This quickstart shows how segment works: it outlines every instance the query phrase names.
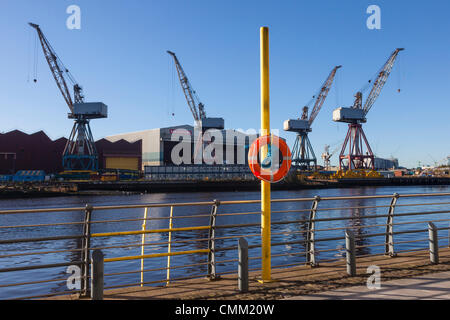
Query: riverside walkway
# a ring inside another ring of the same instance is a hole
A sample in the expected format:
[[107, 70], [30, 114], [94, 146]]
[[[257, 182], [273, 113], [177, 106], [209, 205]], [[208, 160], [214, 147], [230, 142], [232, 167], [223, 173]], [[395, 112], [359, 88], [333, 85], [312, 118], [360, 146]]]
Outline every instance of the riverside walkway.
[[[440, 252], [440, 264], [431, 264], [429, 250], [401, 253], [394, 258], [382, 255], [357, 259], [357, 275], [353, 277], [347, 276], [345, 260], [332, 263], [325, 263], [313, 268], [305, 266], [272, 270], [272, 277], [275, 281], [263, 284], [256, 281], [261, 273], [250, 273], [249, 293], [239, 293], [237, 283], [237, 274], [224, 276], [220, 280], [212, 281], [205, 279], [193, 279], [171, 283], [167, 286], [149, 287], [131, 287], [120, 289], [108, 290], [104, 292], [104, 300], [127, 300], [150, 299], [162, 300], [166, 299], [223, 300], [286, 299], [293, 300], [316, 299], [389, 299], [442, 298], [450, 298], [450, 249], [444, 247]], [[367, 268], [374, 265], [378, 266], [381, 270], [381, 290], [369, 291], [366, 286], [368, 277]], [[76, 295], [50, 298], [59, 300], [64, 299], [78, 299]]]
[[439, 273], [427, 274], [412, 278], [388, 281], [384, 282], [378, 289], [370, 289], [366, 286], [359, 286], [346, 288], [309, 295], [301, 296], [290, 298], [287, 300], [377, 300], [381, 299], [396, 300], [411, 300], [415, 299], [438, 300], [450, 300], [450, 272], [441, 272]]

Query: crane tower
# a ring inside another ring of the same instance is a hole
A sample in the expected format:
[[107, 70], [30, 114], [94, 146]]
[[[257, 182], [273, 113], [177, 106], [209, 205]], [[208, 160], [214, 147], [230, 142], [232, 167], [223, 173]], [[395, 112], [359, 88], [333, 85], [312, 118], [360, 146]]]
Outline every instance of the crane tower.
[[[38, 24], [29, 23], [37, 32], [44, 54], [55, 81], [70, 111], [68, 118], [74, 120], [74, 124], [63, 153], [63, 168], [66, 170], [98, 170], [98, 155], [89, 122], [93, 119], [107, 118], [107, 106], [101, 102], [91, 103], [85, 103], [81, 87], [75, 80], [69, 71], [63, 64], [52, 47], [40, 28]], [[73, 86], [73, 97], [72, 99], [65, 77]]]
[[316, 98], [314, 107], [309, 116], [308, 115], [309, 106], [304, 107], [301, 119], [293, 120], [295, 119], [286, 120], [284, 123], [284, 130], [298, 133], [292, 150], [292, 165], [302, 170], [307, 170], [316, 169], [317, 165], [317, 160], [307, 134], [312, 131], [311, 126], [321, 109], [331, 87], [337, 71], [342, 66], [336, 66], [330, 73], [328, 77], [321, 87], [318, 94], [312, 98]]
[[[362, 128], [362, 123], [367, 122], [366, 116], [369, 111], [378, 97], [389, 76], [399, 52], [405, 50], [402, 48], [397, 48], [390, 56], [379, 72], [376, 75], [374, 79], [368, 82], [373, 83], [372, 88], [365, 102], [364, 107], [362, 102], [363, 98], [362, 91], [358, 91], [355, 96], [355, 100], [353, 106], [346, 108], [342, 107], [338, 108], [333, 111], [333, 121], [348, 123], [348, 131], [342, 147], [339, 159], [339, 164], [340, 170], [367, 169], [375, 170], [374, 156], [367, 139]], [[348, 154], [345, 153], [348, 145]]]
[[193, 89], [178, 59], [175, 53], [171, 51], [166, 52], [173, 57], [182, 89], [186, 99], [191, 112], [194, 118], [195, 124], [197, 127], [201, 127], [203, 132], [209, 129], [224, 129], [224, 118], [215, 118], [207, 117], [204, 105], [199, 99], [196, 93]]

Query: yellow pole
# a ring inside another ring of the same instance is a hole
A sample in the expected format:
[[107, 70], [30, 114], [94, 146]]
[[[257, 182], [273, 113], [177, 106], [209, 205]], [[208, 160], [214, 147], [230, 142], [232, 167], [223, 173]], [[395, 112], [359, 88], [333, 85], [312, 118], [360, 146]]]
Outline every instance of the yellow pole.
[[[261, 180], [261, 225], [262, 247], [262, 281], [271, 281], [271, 197], [271, 188], [270, 183]], [[267, 27], [262, 27], [260, 30], [260, 41], [261, 85], [261, 135], [270, 135], [270, 105], [269, 82], [269, 31]], [[262, 154], [262, 160], [266, 157], [268, 149], [267, 146], [261, 150]]]
[[[144, 267], [144, 258], [142, 258], [141, 261], [141, 287], [143, 287], [144, 277], [144, 271], [143, 273]], [[142, 231], [146, 231], [146, 221], [148, 213], [148, 208], [145, 208], [144, 219], [142, 226]], [[144, 256], [145, 250], [144, 251], [145, 239], [145, 232], [144, 234], [143, 232], [142, 237], [141, 256]]]
[[[168, 242], [168, 254], [169, 254], [167, 258], [167, 275], [166, 279], [167, 279], [166, 285], [169, 285], [170, 279], [170, 261], [171, 255], [170, 257], [171, 249], [171, 242], [172, 236], [171, 238], [172, 232], [169, 232]], [[169, 229], [172, 229], [173, 227], [173, 206], [171, 206], [170, 213], [169, 225]]]

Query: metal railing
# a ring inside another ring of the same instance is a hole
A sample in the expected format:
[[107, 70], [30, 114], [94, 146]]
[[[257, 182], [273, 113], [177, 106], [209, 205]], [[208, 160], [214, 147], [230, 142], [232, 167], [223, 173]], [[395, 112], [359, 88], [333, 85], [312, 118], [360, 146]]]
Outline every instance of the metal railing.
[[[238, 239], [245, 237], [248, 242], [248, 271], [260, 270], [261, 253], [259, 200], [231, 201], [215, 201], [180, 203], [158, 203], [110, 206], [91, 206], [67, 208], [0, 210], [0, 299], [29, 299], [68, 294], [90, 295], [90, 281], [91, 258], [93, 250], [101, 250], [104, 254], [105, 274], [105, 289], [150, 285], [168, 285], [175, 281], [205, 277], [211, 280], [218, 280], [223, 275], [237, 272], [238, 252]], [[345, 259], [345, 244], [354, 242], [355, 256], [362, 257], [383, 254], [394, 257], [397, 253], [426, 249], [429, 242], [430, 222], [436, 226], [436, 242], [449, 246], [449, 234], [441, 235], [449, 229], [450, 215], [450, 193], [434, 193], [430, 194], [381, 195], [336, 197], [320, 197], [272, 200], [272, 268], [282, 268], [303, 265], [316, 266], [321, 263]], [[36, 223], [16, 223], [29, 220]]]

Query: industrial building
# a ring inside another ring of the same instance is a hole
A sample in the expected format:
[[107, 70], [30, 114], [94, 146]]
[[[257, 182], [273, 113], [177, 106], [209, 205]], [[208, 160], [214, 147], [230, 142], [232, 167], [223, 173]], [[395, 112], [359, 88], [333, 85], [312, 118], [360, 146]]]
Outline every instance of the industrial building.
[[[172, 152], [175, 146], [181, 143], [190, 144], [186, 147], [190, 148], [191, 154], [188, 158], [192, 161], [189, 163], [182, 163], [183, 165], [198, 164], [204, 164], [204, 160], [199, 163], [194, 160], [194, 156], [201, 143], [196, 143], [201, 135], [201, 130], [194, 130], [194, 127], [189, 125], [182, 125], [173, 127], [159, 128], [129, 133], [125, 133], [106, 137], [106, 139], [112, 142], [123, 140], [132, 143], [136, 141], [142, 140], [142, 170], [145, 171], [145, 166], [165, 166], [178, 165], [181, 163], [174, 163], [172, 156]], [[227, 165], [237, 164], [244, 165], [247, 163], [247, 154], [249, 145], [257, 138], [258, 134], [247, 134], [243, 132], [235, 130], [217, 130], [215, 131], [223, 140], [223, 159], [222, 164]], [[204, 140], [204, 146], [208, 145], [209, 136], [207, 131]], [[183, 133], [184, 131], [185, 135], [180, 142], [178, 133]], [[220, 162], [215, 164], [221, 164]]]
[[386, 159], [374, 157], [374, 165], [376, 170], [392, 170], [397, 169], [399, 168], [399, 164], [398, 159]]
[[[33, 134], [29, 134], [16, 130], [8, 133], [0, 134], [0, 174], [12, 175], [21, 170], [40, 170], [48, 174], [58, 173], [64, 170], [62, 163], [63, 152], [67, 142], [67, 138], [62, 138], [52, 141], [42, 130]], [[125, 141], [117, 141], [113, 143], [105, 139], [101, 139], [95, 143], [99, 159], [99, 169], [105, 170], [107, 169], [140, 170], [142, 163], [142, 148], [140, 139], [132, 143]]]

